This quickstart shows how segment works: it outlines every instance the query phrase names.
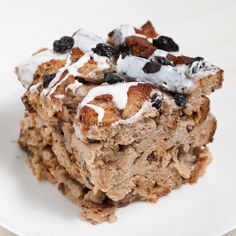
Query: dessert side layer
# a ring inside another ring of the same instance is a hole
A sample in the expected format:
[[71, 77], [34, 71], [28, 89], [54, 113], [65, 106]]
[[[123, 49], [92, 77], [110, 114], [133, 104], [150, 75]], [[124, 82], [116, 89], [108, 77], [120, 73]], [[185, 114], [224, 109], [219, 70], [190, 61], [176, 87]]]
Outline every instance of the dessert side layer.
[[189, 57], [181, 54], [177, 43], [171, 38], [157, 33], [149, 20], [140, 29], [129, 25], [122, 25], [109, 33], [107, 41], [88, 31], [81, 29], [75, 32], [71, 37], [65, 36], [53, 43], [53, 49], [42, 49], [16, 67], [16, 74], [26, 90], [22, 100], [26, 108], [25, 117], [21, 124], [20, 146], [29, 152], [29, 163], [38, 179], [46, 179], [58, 186], [59, 190], [74, 202], [82, 207], [82, 217], [93, 222], [114, 221], [116, 208], [135, 200], [145, 200], [154, 201], [186, 182], [194, 183], [204, 171], [211, 158], [206, 145], [212, 141], [216, 126], [216, 120], [210, 113], [210, 102], [207, 96], [223, 85], [223, 70], [211, 64], [201, 57]]

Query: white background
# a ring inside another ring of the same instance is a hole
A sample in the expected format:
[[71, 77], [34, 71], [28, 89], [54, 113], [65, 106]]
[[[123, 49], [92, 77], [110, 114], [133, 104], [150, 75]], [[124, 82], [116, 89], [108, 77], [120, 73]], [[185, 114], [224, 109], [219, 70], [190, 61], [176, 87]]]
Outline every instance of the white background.
[[[42, 47], [50, 47], [54, 40], [64, 35], [70, 35], [79, 28], [85, 28], [103, 36], [121, 23], [129, 23], [140, 27], [148, 18], [152, 21], [156, 27], [157, 31], [165, 35], [173, 36], [176, 42], [180, 45], [181, 51], [188, 55], [199, 56], [203, 56], [213, 63], [220, 66], [225, 69], [225, 86], [236, 88], [236, 80], [234, 73], [236, 66], [236, 0], [230, 0], [226, 1], [212, 0], [186, 1], [188, 0], [169, 1], [147, 0], [143, 1], [135, 0], [96, 0], [92, 1], [68, 0], [64, 1], [54, 0], [40, 0], [36, 1], [30, 0], [0, 0], [0, 91], [1, 95], [18, 86], [14, 73], [14, 66], [33, 52]], [[227, 104], [218, 104], [222, 106], [227, 106]], [[0, 231], [0, 236], [5, 234]], [[1, 185], [1, 191], [5, 191]]]

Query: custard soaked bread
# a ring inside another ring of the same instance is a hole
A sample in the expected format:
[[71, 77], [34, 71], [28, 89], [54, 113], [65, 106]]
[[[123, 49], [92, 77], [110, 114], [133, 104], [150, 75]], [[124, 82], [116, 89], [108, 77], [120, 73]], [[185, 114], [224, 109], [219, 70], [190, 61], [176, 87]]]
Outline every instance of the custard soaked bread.
[[81, 28], [71, 36], [65, 36], [54, 42], [53, 49], [41, 49], [16, 68], [16, 73], [26, 91], [22, 98], [26, 109], [24, 118], [21, 123], [20, 144], [29, 154], [28, 162], [38, 180], [48, 180], [58, 187], [59, 191], [76, 204], [82, 207], [82, 217], [93, 222], [115, 221], [115, 209], [136, 200], [156, 201], [159, 197], [166, 194], [185, 183], [194, 183], [204, 172], [211, 159], [210, 153], [206, 145], [212, 141], [216, 128], [216, 120], [210, 112], [210, 102], [207, 96], [222, 86], [224, 71], [199, 57], [188, 57], [179, 53], [179, 47], [172, 38], [158, 34], [151, 23], [147, 22], [140, 29], [129, 25], [122, 25], [109, 33], [107, 41]]

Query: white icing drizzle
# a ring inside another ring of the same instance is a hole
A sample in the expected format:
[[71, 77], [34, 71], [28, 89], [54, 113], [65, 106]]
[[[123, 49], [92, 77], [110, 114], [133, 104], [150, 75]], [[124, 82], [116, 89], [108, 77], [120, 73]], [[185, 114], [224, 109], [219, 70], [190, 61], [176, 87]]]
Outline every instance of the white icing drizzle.
[[149, 116], [155, 116], [157, 112], [156, 108], [152, 107], [152, 105], [149, 101], [145, 101], [142, 106], [139, 110], [138, 112], [137, 112], [132, 116], [126, 119], [121, 119], [111, 124], [112, 129], [113, 128], [115, 128], [119, 125], [126, 125], [131, 124], [136, 122], [142, 118], [143, 118], [145, 114], [143, 113], [150, 113]]
[[98, 123], [102, 122], [103, 116], [104, 118], [105, 110], [104, 109], [98, 106], [91, 104], [86, 104], [85, 106], [92, 108], [97, 114], [98, 115], [97, 120], [98, 118]]
[[38, 89], [40, 87], [41, 83], [37, 83], [37, 84], [30, 86], [29, 90], [31, 93], [35, 93]]
[[82, 29], [80, 29], [73, 34], [74, 42], [74, 46], [72, 47], [77, 47], [81, 49], [83, 52], [87, 52], [91, 50], [93, 48], [99, 43], [105, 43], [105, 41], [100, 37], [94, 34], [89, 31]]
[[56, 53], [52, 50], [50, 50], [48, 49], [31, 56], [30, 58], [24, 61], [17, 66], [17, 68], [18, 78], [24, 87], [27, 88], [31, 85], [33, 81], [34, 75], [38, 68], [38, 66], [53, 59], [58, 60], [65, 60], [68, 54], [62, 54]]
[[125, 56], [127, 57], [123, 58], [120, 56], [117, 62], [117, 72], [121, 74], [124, 74], [133, 78], [137, 80], [138, 81], [147, 82], [161, 86], [167, 89], [167, 90], [182, 93], [188, 92], [190, 88], [191, 88], [193, 83], [192, 80], [188, 79], [183, 72], [174, 67], [168, 66], [161, 66], [161, 68], [158, 72], [154, 73], [150, 73], [148, 74], [146, 73], [142, 70], [144, 66], [149, 60], [143, 58], [132, 56]]
[[154, 52], [148, 59], [151, 60], [155, 59], [155, 56], [166, 57], [167, 57], [168, 54], [172, 54], [173, 55], [178, 56], [181, 54], [178, 52], [172, 52], [172, 51], [170, 52], [159, 49], [156, 49]]
[[72, 93], [75, 93], [78, 88], [82, 86], [82, 83], [81, 83], [76, 80], [73, 82], [73, 83], [68, 85], [65, 89], [66, 93], [68, 90], [72, 91]]
[[63, 67], [59, 69], [54, 79], [49, 83], [48, 87], [43, 89], [40, 95], [41, 97], [45, 97], [50, 91], [52, 87], [56, 84], [61, 77], [64, 71], [65, 71], [64, 68], [65, 67]]
[[190, 78], [191, 77], [196, 80], [197, 79], [200, 77], [205, 76], [212, 75], [220, 71], [221, 69], [215, 66], [204, 60], [202, 61], [197, 61], [193, 62], [189, 69], [189, 67], [188, 66], [187, 74]]
[[[68, 70], [69, 74], [76, 76], [80, 76], [80, 77], [84, 78], [84, 75], [78, 72], [78, 69], [82, 67], [92, 59], [96, 62], [98, 70], [102, 71], [110, 68], [111, 66], [110, 62], [108, 57], [102, 56], [100, 56], [91, 51], [86, 53], [78, 60], [78, 61], [66, 67]], [[92, 71], [91, 74], [87, 75], [88, 76], [93, 78], [95, 75]]]
[[[56, 90], [58, 86], [59, 86], [69, 78], [69, 77], [68, 73], [64, 78], [53, 86], [48, 94], [48, 96], [52, 95], [52, 93], [53, 95]], [[56, 96], [57, 95], [53, 96], [56, 97]]]
[[154, 57], [157, 56], [166, 57], [167, 56], [169, 52], [159, 49], [156, 49], [153, 54], [149, 57], [149, 60], [156, 58]]
[[124, 43], [125, 38], [129, 36], [134, 35], [136, 34], [134, 26], [127, 24], [123, 24], [119, 26], [119, 27], [115, 29], [111, 38], [114, 45], [116, 46], [120, 44]]
[[79, 108], [81, 108], [86, 105], [91, 101], [94, 100], [95, 97], [106, 94], [112, 95], [113, 102], [115, 103], [118, 109], [124, 109], [127, 103], [128, 98], [128, 94], [127, 93], [130, 87], [138, 84], [138, 82], [131, 82], [127, 83], [119, 83], [111, 85], [107, 85], [95, 87], [89, 91], [87, 95], [82, 101], [79, 106]]
[[64, 95], [62, 94], [57, 94], [59, 95], [54, 95], [55, 98], [59, 99], [63, 99], [64, 97]]
[[[70, 75], [77, 76], [83, 78], [87, 77], [96, 79], [97, 75], [96, 71], [104, 71], [114, 66], [108, 57], [99, 56], [90, 50], [98, 44], [106, 42], [100, 37], [84, 29], [80, 29], [73, 34], [74, 42], [75, 40], [74, 47], [79, 47], [85, 54], [76, 62], [73, 64], [68, 54], [60, 54], [48, 49], [40, 52], [32, 56], [27, 60], [21, 63], [17, 68], [18, 79], [19, 79], [25, 88], [29, 88], [30, 93], [35, 93], [42, 83], [42, 82], [34, 85], [30, 87], [33, 81], [35, 73], [40, 65], [53, 59], [58, 60], [66, 60], [65, 66], [59, 69], [55, 77], [50, 83], [48, 87], [43, 89], [41, 93], [42, 97], [53, 95], [59, 85], [68, 79]], [[169, 91], [181, 93], [187, 93], [191, 92], [197, 79], [208, 75], [217, 73], [220, 69], [205, 61], [194, 61], [191, 66], [185, 65], [177, 65], [173, 67], [172, 66], [162, 65], [159, 71], [155, 73], [146, 73], [142, 70], [145, 64], [151, 60], [154, 60], [156, 56], [166, 57], [170, 53], [176, 56], [180, 55], [179, 52], [168, 52], [158, 49], [148, 59], [132, 56], [126, 56], [125, 58], [119, 57], [117, 61], [117, 73], [124, 74], [135, 79], [137, 81], [151, 83], [163, 87]], [[104, 86], [100, 86], [90, 90], [89, 94], [85, 97], [80, 106], [88, 105], [96, 111], [101, 121], [104, 114], [98, 106], [87, 104], [97, 96], [104, 94], [111, 94], [115, 103], [119, 109], [123, 109], [126, 105], [127, 101], [127, 92], [130, 86], [137, 84], [137, 82], [132, 83], [126, 83]], [[136, 36], [146, 38], [146, 36], [140, 34], [136, 34], [134, 25], [123, 24], [114, 30], [111, 40], [115, 46], [124, 43], [125, 38], [129, 36]], [[89, 60], [94, 60], [96, 63], [96, 68], [88, 74], [84, 75], [77, 71], [90, 61]], [[82, 84], [76, 81], [72, 84], [67, 86], [66, 89], [71, 89], [74, 93]], [[60, 99], [65, 96], [60, 95], [53, 96]], [[60, 77], [64, 74], [64, 78]]]
[[[102, 71], [110, 68], [112, 66], [111, 65], [108, 58], [104, 56], [100, 56], [91, 51], [86, 53], [78, 60], [78, 61], [72, 64], [70, 60], [67, 60], [66, 65], [58, 70], [58, 71], [55, 77], [50, 83], [47, 88], [43, 89], [42, 93], [41, 91], [41, 96], [43, 97], [47, 95], [50, 96], [55, 92], [58, 86], [68, 79], [70, 75], [73, 75], [74, 77], [78, 76], [82, 78], [85, 78], [85, 76], [81, 73], [77, 71], [81, 68], [92, 59], [96, 62], [96, 71], [91, 71], [86, 77], [95, 78], [96, 78], [96, 73], [94, 73], [98, 70]], [[58, 82], [61, 78], [62, 74], [67, 70], [68, 71], [65, 77], [59, 82]]]

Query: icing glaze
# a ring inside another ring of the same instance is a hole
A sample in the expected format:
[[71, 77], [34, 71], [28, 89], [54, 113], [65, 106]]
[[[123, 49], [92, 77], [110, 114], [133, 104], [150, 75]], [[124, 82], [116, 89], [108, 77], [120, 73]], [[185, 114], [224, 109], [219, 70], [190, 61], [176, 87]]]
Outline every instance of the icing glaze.
[[52, 50], [48, 49], [36, 54], [31, 56], [30, 58], [26, 60], [21, 63], [16, 67], [17, 69], [18, 78], [24, 87], [27, 88], [31, 85], [33, 81], [34, 75], [38, 68], [38, 66], [53, 59], [58, 60], [65, 60], [68, 54], [62, 54], [56, 53]]
[[138, 82], [130, 82], [128, 83], [118, 83], [113, 85], [109, 85], [99, 86], [95, 87], [89, 91], [87, 95], [82, 101], [79, 106], [80, 108], [86, 105], [96, 97], [102, 95], [107, 94], [112, 95], [113, 102], [115, 103], [118, 109], [124, 109], [127, 103], [128, 98], [128, 94], [127, 93], [130, 87], [138, 84]]
[[72, 37], [73, 37], [74, 41], [74, 48], [76, 47], [80, 48], [83, 52], [87, 52], [91, 50], [93, 48], [99, 43], [105, 43], [105, 41], [100, 37], [96, 35], [89, 31], [82, 29], [80, 29], [74, 33]]
[[117, 28], [115, 29], [111, 38], [112, 38], [112, 41], [114, 44], [116, 46], [120, 44], [124, 43], [125, 38], [132, 35], [136, 34], [134, 26], [127, 24], [123, 24], [121, 25]]
[[50, 91], [53, 86], [58, 82], [59, 79], [60, 81], [62, 74], [63, 76], [64, 68], [65, 67], [61, 68], [60, 68], [57, 73], [54, 79], [49, 83], [48, 87], [43, 89], [40, 95], [41, 97], [45, 97]]
[[[102, 71], [110, 68], [112, 66], [111, 65], [108, 58], [103, 56], [100, 56], [91, 51], [86, 53], [78, 60], [78, 61], [72, 64], [70, 60], [67, 60], [66, 65], [58, 70], [58, 71], [55, 77], [50, 83], [48, 87], [44, 89], [41, 93], [42, 98], [43, 97], [47, 95], [49, 96], [53, 94], [56, 91], [57, 87], [68, 79], [70, 75], [73, 75], [74, 77], [78, 76], [84, 79], [84, 75], [78, 71], [81, 68], [92, 59], [96, 62], [96, 69], [90, 72], [86, 77], [94, 78], [96, 77], [96, 73], [94, 73], [98, 70]], [[68, 72], [67, 73], [62, 80], [61, 77], [66, 70]]]
[[75, 79], [74, 83], [68, 85], [65, 89], [66, 92], [69, 90], [73, 92], [71, 93], [75, 93], [78, 88], [82, 86], [82, 83], [81, 83], [76, 80]]
[[212, 75], [216, 73], [221, 70], [221, 69], [215, 66], [204, 60], [202, 61], [197, 61], [193, 62], [191, 66], [187, 68], [187, 74], [190, 78], [191, 77], [196, 80], [197, 79], [200, 77], [205, 76]]
[[58, 99], [63, 99], [65, 95], [61, 94], [53, 96]]
[[97, 114], [98, 115], [97, 120], [98, 118], [98, 123], [102, 122], [103, 116], [104, 118], [105, 110], [104, 109], [98, 106], [91, 104], [86, 104], [85, 106], [92, 108]]
[[142, 106], [139, 110], [138, 112], [137, 112], [132, 116], [126, 119], [121, 119], [111, 124], [111, 127], [115, 128], [116, 127], [119, 125], [126, 125], [131, 124], [136, 122], [142, 118], [145, 117], [145, 114], [148, 114], [148, 116], [155, 116], [157, 112], [157, 111], [152, 105], [149, 101], [145, 101]]
[[[121, 83], [112, 85], [106, 85], [98, 86], [90, 90], [81, 103], [78, 108], [78, 113], [83, 106], [87, 106], [93, 109], [98, 115], [98, 122], [102, 121], [105, 112], [102, 108], [88, 103], [97, 96], [106, 94], [110, 94], [118, 109], [124, 109], [127, 103], [127, 93], [131, 85], [136, 85], [140, 82], [150, 83], [172, 92], [184, 93], [188, 94], [193, 90], [196, 80], [201, 77], [218, 72], [220, 69], [205, 61], [195, 61], [190, 66], [186, 65], [175, 65], [177, 66], [162, 65], [159, 71], [152, 73], [146, 73], [142, 70], [146, 63], [155, 60], [156, 56], [166, 57], [170, 53], [176, 56], [181, 54], [178, 52], [169, 52], [158, 49], [147, 59], [130, 55], [124, 57], [120, 56], [116, 62], [116, 67], [108, 57], [98, 55], [91, 50], [99, 43], [106, 43], [102, 38], [84, 29], [80, 29], [73, 34], [74, 46], [80, 48], [85, 54], [73, 63], [69, 54], [62, 54], [56, 53], [52, 50], [48, 49], [32, 56], [17, 67], [17, 72], [19, 79], [24, 87], [28, 88], [31, 93], [35, 93], [43, 82], [36, 84], [30, 87], [33, 81], [34, 75], [39, 65], [53, 59], [66, 60], [65, 66], [59, 69], [56, 75], [46, 88], [43, 89], [40, 96], [50, 98], [52, 95], [58, 99], [64, 99], [64, 94], [54, 95], [56, 89], [72, 75], [75, 77], [97, 79], [97, 72], [107, 70], [112, 67], [116, 73], [133, 78], [136, 82]], [[136, 34], [134, 25], [124, 24], [115, 29], [111, 37], [112, 42], [115, 46], [124, 43], [126, 37], [131, 36], [146, 37], [145, 35]], [[91, 61], [96, 62], [96, 67], [84, 75], [79, 69], [84, 66]], [[76, 81], [74, 83], [67, 86], [66, 91], [69, 89], [74, 93], [83, 84]], [[135, 116], [124, 122], [130, 122], [138, 117]]]
[[124, 59], [120, 56], [117, 62], [117, 72], [124, 75], [131, 77], [138, 81], [146, 82], [150, 83], [166, 88], [167, 90], [182, 93], [190, 92], [189, 91], [192, 85], [192, 81], [188, 79], [182, 71], [177, 69], [177, 68], [169, 66], [161, 66], [161, 68], [158, 72], [154, 73], [150, 73], [148, 74], [146, 73], [142, 70], [144, 66], [149, 60], [143, 58], [132, 56], [126, 56]]
[[[65, 65], [66, 69], [68, 69], [69, 73], [70, 74], [74, 76], [79, 76], [83, 78], [84, 77], [83, 74], [79, 73], [78, 70], [78, 69], [82, 67], [91, 60], [91, 59], [95, 61], [97, 66], [98, 70], [102, 71], [110, 68], [111, 66], [110, 61], [109, 63], [109, 58], [108, 58], [104, 56], [100, 56], [91, 51], [86, 53], [78, 60], [78, 61], [73, 64], [69, 65]], [[94, 76], [92, 73], [91, 75], [87, 75], [92, 77]]]
[[32, 85], [29, 89], [29, 90], [31, 93], [35, 93], [41, 85], [41, 83], [36, 83], [38, 84]]

